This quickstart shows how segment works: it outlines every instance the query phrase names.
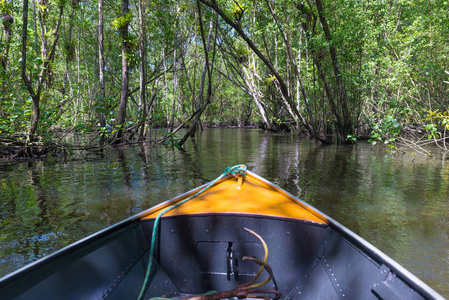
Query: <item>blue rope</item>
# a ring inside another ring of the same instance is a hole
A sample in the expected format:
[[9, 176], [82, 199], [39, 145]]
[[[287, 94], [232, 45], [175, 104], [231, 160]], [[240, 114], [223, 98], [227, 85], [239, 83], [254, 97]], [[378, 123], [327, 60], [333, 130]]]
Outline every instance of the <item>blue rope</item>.
[[150, 277], [153, 261], [153, 257], [154, 253], [157, 229], [160, 221], [161, 217], [168, 212], [176, 208], [197, 196], [201, 194], [207, 190], [224, 177], [231, 175], [236, 176], [246, 175], [247, 166], [243, 165], [234, 165], [236, 166], [226, 168], [226, 170], [218, 177], [201, 190], [193, 195], [167, 208], [158, 214], [154, 222], [150, 249], [148, 265], [144, 282], [142, 288], [138, 297], [138, 300], [141, 300], [144, 295], [147, 288], [148, 282]]

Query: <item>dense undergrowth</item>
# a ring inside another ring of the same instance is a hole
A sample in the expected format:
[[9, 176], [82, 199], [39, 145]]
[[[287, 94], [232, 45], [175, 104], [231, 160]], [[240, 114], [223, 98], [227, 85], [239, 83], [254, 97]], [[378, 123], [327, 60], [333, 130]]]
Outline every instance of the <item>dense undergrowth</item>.
[[[194, 129], [186, 136], [179, 136], [177, 129], [222, 126], [256, 126], [267, 130], [309, 136], [323, 144], [367, 141], [374, 145], [386, 145], [393, 151], [401, 144], [424, 154], [430, 153], [426, 148], [433, 144], [438, 150], [447, 151], [446, 138], [449, 127], [449, 73], [449, 39], [447, 1], [416, 2], [410, 5], [409, 1], [290, 1], [284, 0], [230, 1], [151, 0], [148, 7], [136, 1], [122, 0], [103, 8], [103, 0], [92, 2], [43, 0], [37, 6], [27, 0], [16, 2], [0, 0], [1, 29], [0, 34], [0, 155], [7, 157], [31, 157], [47, 155], [66, 155], [71, 147], [101, 147], [146, 141], [157, 142], [172, 147], [181, 147], [188, 137], [195, 134]], [[70, 145], [62, 143], [59, 136], [61, 132], [96, 135], [89, 145]], [[164, 128], [168, 133], [160, 140], [155, 140], [150, 133], [152, 128]]]

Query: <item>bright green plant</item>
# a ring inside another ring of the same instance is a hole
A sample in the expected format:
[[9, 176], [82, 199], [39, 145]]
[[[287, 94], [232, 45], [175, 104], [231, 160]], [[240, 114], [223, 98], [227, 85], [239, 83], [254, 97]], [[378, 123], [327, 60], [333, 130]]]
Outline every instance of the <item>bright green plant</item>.
[[436, 138], [438, 139], [440, 137], [438, 131], [438, 129], [436, 125], [431, 123], [432, 124], [427, 124], [423, 125], [423, 126], [427, 133], [427, 138], [429, 139]]
[[112, 21], [112, 25], [115, 29], [119, 31], [120, 34], [124, 35], [124, 31], [134, 18], [133, 14], [130, 12], [123, 16], [119, 17]]
[[439, 129], [444, 131], [449, 130], [449, 113], [448, 111], [444, 111], [443, 113], [436, 111], [428, 111], [427, 114], [427, 118], [426, 118], [421, 121], [427, 122], [431, 121], [429, 122], [431, 123], [425, 124], [423, 126], [427, 134], [427, 138], [430, 139], [434, 138], [436, 139], [440, 138], [440, 136]]
[[382, 142], [386, 144], [390, 144], [394, 142], [401, 132], [403, 127], [401, 123], [395, 118], [390, 115], [386, 116], [388, 117], [383, 118], [380, 122], [373, 124], [371, 134], [371, 138], [369, 142], [374, 145], [378, 143], [378, 142]]
[[351, 135], [347, 135], [346, 140], [353, 142], [351, 143], [356, 143], [357, 139], [356, 135], [350, 134]]

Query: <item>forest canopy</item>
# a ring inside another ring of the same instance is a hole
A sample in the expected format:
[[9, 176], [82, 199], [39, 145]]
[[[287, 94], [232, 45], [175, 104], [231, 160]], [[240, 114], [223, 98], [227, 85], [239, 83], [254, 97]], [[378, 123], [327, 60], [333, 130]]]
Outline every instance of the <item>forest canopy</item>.
[[0, 139], [3, 144], [23, 139], [25, 146], [52, 140], [54, 134], [61, 131], [92, 132], [110, 143], [123, 143], [133, 139], [144, 140], [149, 138], [149, 129], [159, 127], [168, 129], [166, 139], [172, 138], [179, 127], [189, 127], [188, 134], [175, 142], [180, 146], [201, 126], [256, 126], [269, 130], [292, 130], [297, 134], [308, 135], [323, 143], [344, 142], [367, 138], [372, 143], [393, 144], [406, 134], [416, 134], [445, 146], [446, 132], [449, 128], [448, 102], [449, 74], [449, 27], [448, 2], [439, 0], [422, 1], [392, 0], [357, 1], [353, 0], [311, 0], [303, 1], [281, 0], [124, 0], [120, 1], [42, 0], [0, 0]]

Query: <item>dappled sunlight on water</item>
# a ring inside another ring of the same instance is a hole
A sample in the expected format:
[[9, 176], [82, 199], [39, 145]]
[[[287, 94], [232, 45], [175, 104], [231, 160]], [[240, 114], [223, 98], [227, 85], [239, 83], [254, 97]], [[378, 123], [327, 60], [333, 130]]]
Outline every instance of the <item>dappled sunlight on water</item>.
[[301, 198], [363, 237], [390, 256], [445, 296], [449, 297], [449, 232], [449, 167], [442, 161], [425, 158], [405, 153], [391, 154], [365, 143], [346, 146], [323, 146], [292, 135], [266, 134], [257, 130], [208, 130], [187, 143], [184, 151], [146, 144], [107, 149], [104, 157], [92, 160], [69, 159], [65, 162], [39, 161], [0, 167], [0, 208], [1, 220], [0, 243], [0, 276], [5, 274], [88, 235], [215, 178], [227, 167], [244, 162], [249, 169]]

